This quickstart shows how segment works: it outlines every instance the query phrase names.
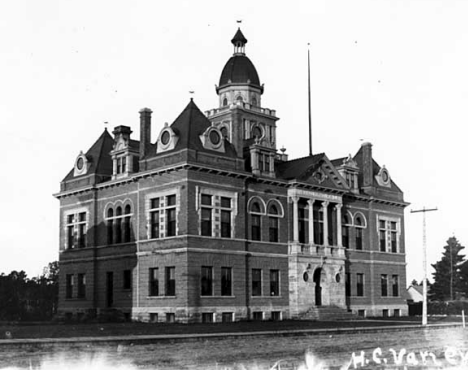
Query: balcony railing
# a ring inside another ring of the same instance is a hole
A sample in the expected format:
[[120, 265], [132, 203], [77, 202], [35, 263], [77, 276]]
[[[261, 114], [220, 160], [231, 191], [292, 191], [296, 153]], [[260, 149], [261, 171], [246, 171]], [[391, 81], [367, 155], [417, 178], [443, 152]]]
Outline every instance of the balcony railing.
[[289, 253], [292, 254], [313, 256], [324, 257], [329, 257], [327, 256], [336, 257], [345, 257], [345, 248], [340, 246], [332, 245], [323, 245], [294, 243], [290, 243], [289, 248]]

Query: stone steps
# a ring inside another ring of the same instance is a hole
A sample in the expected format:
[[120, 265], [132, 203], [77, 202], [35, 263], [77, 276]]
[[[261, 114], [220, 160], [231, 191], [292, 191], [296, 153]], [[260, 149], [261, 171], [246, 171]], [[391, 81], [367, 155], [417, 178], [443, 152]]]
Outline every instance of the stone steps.
[[300, 315], [300, 319], [312, 320], [319, 321], [334, 321], [355, 320], [359, 319], [357, 315], [342, 308], [335, 306], [317, 306], [309, 308], [309, 310]]

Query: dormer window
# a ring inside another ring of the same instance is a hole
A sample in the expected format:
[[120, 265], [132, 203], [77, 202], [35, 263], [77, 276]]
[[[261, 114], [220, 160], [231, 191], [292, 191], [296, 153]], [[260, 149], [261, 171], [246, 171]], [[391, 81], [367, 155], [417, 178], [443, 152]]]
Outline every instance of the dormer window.
[[225, 151], [223, 135], [219, 128], [212, 126], [207, 129], [201, 136], [200, 134], [200, 139], [204, 147], [204, 148], [215, 151], [224, 153]]
[[389, 187], [391, 187], [391, 182], [389, 173], [387, 169], [386, 169], [384, 165], [380, 170], [378, 174], [375, 176], [376, 180], [380, 186]]
[[166, 122], [166, 124], [162, 131], [161, 131], [157, 141], [157, 153], [167, 152], [165, 151], [173, 150], [177, 144], [179, 138], [170, 126], [169, 127]]
[[86, 157], [83, 153], [84, 152], [80, 152], [80, 153], [76, 159], [75, 161], [74, 172], [74, 176], [82, 175], [87, 173], [88, 167], [88, 161]]

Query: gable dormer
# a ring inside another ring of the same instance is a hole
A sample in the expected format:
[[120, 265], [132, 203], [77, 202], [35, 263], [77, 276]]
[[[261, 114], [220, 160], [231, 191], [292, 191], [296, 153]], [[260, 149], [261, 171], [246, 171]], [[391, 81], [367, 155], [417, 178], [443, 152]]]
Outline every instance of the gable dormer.
[[113, 165], [113, 171], [112, 180], [117, 179], [129, 176], [128, 175], [138, 171], [139, 149], [130, 138], [132, 132], [129, 126], [118, 126], [113, 130], [114, 138], [114, 142], [113, 149], [110, 153]]

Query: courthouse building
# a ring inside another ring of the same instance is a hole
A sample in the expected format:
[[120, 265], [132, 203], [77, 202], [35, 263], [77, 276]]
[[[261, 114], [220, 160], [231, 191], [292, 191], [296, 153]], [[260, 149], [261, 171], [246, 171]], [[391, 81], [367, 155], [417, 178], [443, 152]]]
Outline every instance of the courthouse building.
[[60, 202], [60, 271], [59, 312], [72, 317], [112, 311], [122, 312], [128, 319], [157, 322], [211, 322], [245, 320], [278, 320], [292, 318], [317, 319], [343, 318], [351, 314], [363, 316], [397, 316], [407, 314], [405, 264], [404, 213], [405, 203], [402, 192], [392, 179], [388, 170], [373, 158], [371, 143], [363, 143], [354, 156], [331, 159], [322, 153], [291, 160], [277, 146], [276, 127], [280, 123], [275, 111], [261, 105], [264, 88], [254, 65], [245, 54], [246, 39], [239, 29], [232, 40], [234, 52], [222, 70], [216, 92], [218, 96], [218, 106], [203, 113], [191, 99], [175, 121], [156, 132], [158, 140], [152, 141], [151, 109], [145, 107], [139, 111], [140, 138], [136, 141], [129, 126], [117, 126], [110, 134], [106, 129], [90, 149], [77, 155], [56, 196]]

